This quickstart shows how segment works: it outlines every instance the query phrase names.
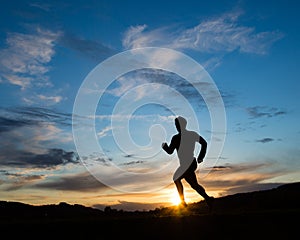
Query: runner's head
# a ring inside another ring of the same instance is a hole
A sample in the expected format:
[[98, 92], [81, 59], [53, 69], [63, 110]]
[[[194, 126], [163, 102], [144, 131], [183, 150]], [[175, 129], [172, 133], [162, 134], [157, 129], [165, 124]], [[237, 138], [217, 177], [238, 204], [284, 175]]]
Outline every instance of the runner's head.
[[177, 116], [179, 117], [175, 118], [175, 125], [179, 133], [180, 132], [182, 132], [180, 131], [186, 129], [187, 122], [186, 119], [181, 116]]

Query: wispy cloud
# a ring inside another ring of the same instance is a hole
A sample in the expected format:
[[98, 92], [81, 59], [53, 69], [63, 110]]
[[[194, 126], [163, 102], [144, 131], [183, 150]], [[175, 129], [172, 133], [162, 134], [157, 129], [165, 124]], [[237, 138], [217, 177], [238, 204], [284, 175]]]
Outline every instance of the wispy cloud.
[[22, 99], [24, 103], [28, 106], [41, 106], [41, 101], [44, 107], [45, 106], [49, 107], [57, 104], [64, 100], [69, 99], [65, 96], [60, 95], [62, 89], [58, 89], [52, 90], [46, 93], [42, 94], [40, 94], [38, 93], [39, 89], [38, 87], [37, 90], [31, 89], [22, 96], [24, 96]]
[[1, 136], [0, 141], [0, 150], [1, 154], [0, 159], [0, 165], [9, 167], [13, 166], [24, 167], [54, 167], [57, 165], [77, 161], [77, 157], [75, 152], [71, 150], [67, 151], [63, 149], [73, 141], [70, 133], [58, 127], [59, 126], [70, 126], [71, 122], [71, 116], [68, 114], [64, 114], [57, 111], [41, 108], [28, 108], [18, 107], [20, 108], [5, 109], [1, 109], [0, 126], [0, 132]]
[[201, 52], [208, 53], [223, 53], [230, 52], [237, 50], [243, 53], [266, 54], [272, 44], [283, 37], [283, 33], [276, 30], [273, 31], [257, 32], [255, 28], [239, 24], [239, 18], [243, 12], [241, 11], [233, 11], [210, 19], [204, 20], [194, 27], [181, 30], [176, 30], [172, 27], [164, 27], [147, 31], [147, 25], [143, 25], [131, 26], [124, 34], [122, 44], [127, 49], [151, 46], [168, 47], [175, 49], [190, 49]]
[[[206, 106], [203, 98], [197, 90], [200, 89], [207, 94], [207, 101], [214, 103], [216, 100], [216, 95], [212, 90], [211, 92], [212, 87], [211, 83], [205, 81], [201, 81], [201, 76], [199, 76], [199, 81], [192, 84], [183, 78], [174, 73], [165, 71], [160, 69], [138, 69], [140, 70], [133, 71], [117, 79], [117, 84], [114, 85], [114, 88], [107, 90], [107, 93], [111, 94], [117, 97], [121, 96], [125, 93], [129, 91], [135, 91], [134, 95], [135, 97], [134, 101], [142, 99], [146, 96], [149, 95], [149, 91], [152, 90], [151, 94], [157, 96], [157, 99], [165, 99], [166, 102], [176, 102], [178, 99], [178, 94], [180, 94], [186, 99], [190, 102], [197, 103], [194, 105], [202, 108]], [[221, 90], [221, 95], [223, 100], [227, 106], [232, 106], [234, 102], [234, 95]], [[166, 95], [166, 91], [163, 91], [159, 88], [164, 86], [168, 86], [178, 92], [173, 91]], [[142, 85], [148, 83], [153, 83], [151, 90], [150, 85], [145, 85], [145, 89]], [[141, 87], [134, 88], [139, 85]]]
[[[282, 184], [278, 182], [274, 183], [272, 179], [283, 174], [288, 174], [289, 172], [284, 168], [275, 162], [263, 161], [256, 161], [249, 163], [244, 163], [234, 164], [228, 163], [224, 165], [215, 166], [211, 169], [206, 169], [211, 171], [206, 179], [202, 180], [205, 186], [212, 191], [214, 189], [223, 190], [218, 194], [223, 195], [227, 195], [244, 192], [255, 191], [259, 190], [268, 189], [272, 187]], [[202, 171], [206, 171], [205, 169]]]
[[[137, 115], [131, 114], [127, 115], [121, 114], [115, 114], [111, 115], [100, 115], [90, 116], [93, 118], [101, 120], [109, 120], [113, 119], [115, 121], [123, 121], [124, 119], [133, 120], [139, 120], [146, 121], [150, 119], [151, 119], [151, 122], [157, 122], [161, 121], [166, 122], [173, 122], [176, 116], [175, 115], [171, 115], [163, 116], [159, 114], [155, 114]], [[108, 130], [109, 127], [106, 127], [104, 128]]]
[[51, 5], [46, 3], [34, 2], [32, 3], [28, 4], [32, 7], [40, 9], [44, 11], [49, 12], [51, 8]]
[[36, 121], [30, 120], [15, 119], [8, 117], [4, 116], [0, 116], [0, 133], [3, 132], [9, 131], [14, 128], [22, 127], [23, 126], [34, 125]]
[[99, 41], [92, 40], [83, 38], [70, 33], [65, 33], [60, 35], [59, 42], [62, 45], [79, 53], [83, 56], [98, 63], [100, 61], [112, 55], [117, 52], [111, 47], [107, 46], [101, 42]]
[[40, 93], [37, 97], [41, 100], [49, 101], [54, 103], [58, 103], [62, 101], [63, 97], [61, 96], [46, 96], [41, 94]]
[[66, 126], [70, 126], [72, 123], [72, 113], [64, 113], [51, 108], [35, 107], [27, 107], [19, 106], [21, 107], [8, 108], [4, 109], [2, 108], [0, 120], [0, 129], [3, 131], [9, 130], [13, 128], [18, 127], [29, 125], [50, 124], [58, 124]]
[[13, 151], [10, 150], [2, 151], [3, 154], [0, 159], [0, 165], [3, 166], [8, 167], [31, 168], [54, 168], [59, 165], [64, 165], [68, 163], [78, 163], [79, 159], [76, 153], [72, 151], [68, 152], [62, 149], [48, 149], [45, 153], [41, 154], [37, 154], [32, 152], [24, 151], [14, 151], [17, 149], [13, 149]]
[[[143, 161], [140, 160], [136, 161], [132, 161], [121, 164], [122, 165], [131, 165], [142, 164], [145, 162]], [[128, 156], [132, 154], [130, 154], [124, 157], [129, 158], [130, 158], [130, 156]]]
[[167, 32], [165, 28], [160, 28], [147, 32], [144, 31], [149, 27], [145, 24], [141, 25], [133, 26], [130, 26], [124, 34], [122, 41], [123, 46], [127, 49], [142, 47], [150, 46], [154, 46], [160, 42], [163, 44], [165, 44], [164, 42], [166, 39], [168, 33]]
[[265, 138], [264, 138], [256, 140], [256, 142], [264, 143], [268, 143], [274, 141], [274, 139], [272, 138], [267, 137]]
[[253, 106], [255, 107], [250, 107], [246, 108], [246, 112], [250, 115], [250, 118], [254, 118], [269, 117], [273, 117], [281, 115], [284, 115], [288, 113], [284, 110], [277, 108], [273, 107], [259, 106]]
[[57, 178], [55, 181], [41, 182], [33, 186], [34, 188], [45, 189], [51, 189], [68, 191], [93, 192], [105, 189], [108, 189], [108, 187], [101, 183], [88, 172], [82, 172], [84, 173], [75, 174], [71, 174], [63, 176], [57, 180]]
[[46, 74], [50, 69], [49, 64], [55, 53], [54, 46], [55, 48], [55, 41], [57, 40], [61, 33], [52, 31], [38, 27], [31, 33], [8, 33], [6, 41], [7, 47], [1, 50], [0, 51], [0, 74], [2, 79], [12, 84], [20, 86], [23, 90], [33, 86], [49, 86], [51, 84]]
[[102, 138], [108, 135], [108, 134], [112, 129], [112, 127], [110, 126], [108, 126], [102, 129], [102, 130], [97, 133], [97, 136], [100, 138]]
[[6, 191], [14, 191], [24, 187], [26, 187], [31, 184], [37, 182], [44, 180], [45, 176], [43, 175], [38, 174], [18, 173], [11, 173], [6, 171], [1, 173], [0, 173], [3, 177], [3, 174], [7, 179], [5, 182], [5, 186], [3, 189]]

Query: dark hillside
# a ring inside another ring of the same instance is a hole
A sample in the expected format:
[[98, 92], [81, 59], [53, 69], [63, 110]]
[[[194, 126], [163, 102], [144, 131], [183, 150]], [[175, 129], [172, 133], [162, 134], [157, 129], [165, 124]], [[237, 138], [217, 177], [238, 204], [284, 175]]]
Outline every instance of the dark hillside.
[[128, 238], [133, 239], [198, 239], [205, 238], [214, 239], [218, 238], [227, 239], [250, 239], [277, 238], [289, 239], [298, 234], [298, 219], [300, 212], [300, 183], [292, 183], [283, 185], [273, 189], [246, 193], [242, 193], [216, 198], [213, 210], [209, 212], [204, 201], [192, 204], [185, 208], [170, 207], [157, 209], [149, 211], [139, 211], [129, 212], [112, 209], [108, 206], [104, 211], [76, 204], [72, 205], [65, 203], [61, 203], [57, 205], [50, 205], [34, 206], [17, 202], [0, 201], [0, 230], [2, 234], [7, 234], [11, 237], [33, 238], [48, 237], [68, 237], [86, 239], [92, 237], [99, 239]]

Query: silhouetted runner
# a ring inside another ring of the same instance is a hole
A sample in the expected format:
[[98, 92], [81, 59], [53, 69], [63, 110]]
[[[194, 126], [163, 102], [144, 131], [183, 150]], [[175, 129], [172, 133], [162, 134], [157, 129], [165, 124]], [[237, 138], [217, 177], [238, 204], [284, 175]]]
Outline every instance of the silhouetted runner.
[[[176, 148], [177, 152], [177, 157], [178, 155], [180, 165], [175, 172], [173, 176], [173, 180], [175, 184], [180, 197], [182, 206], [187, 206], [186, 202], [185, 202], [183, 185], [181, 181], [183, 178], [189, 183], [191, 187], [199, 193], [205, 200], [211, 210], [214, 199], [213, 197], [207, 195], [205, 190], [197, 181], [195, 171], [197, 168], [197, 162], [200, 163], [202, 162], [206, 154], [207, 144], [206, 140], [197, 133], [186, 129], [187, 123], [186, 119], [180, 116], [175, 119], [175, 125], [179, 133], [172, 137], [170, 145], [166, 143], [162, 143], [162, 147], [168, 154], [172, 154]], [[197, 158], [197, 161], [194, 155], [195, 145], [197, 142], [201, 144], [201, 149]]]

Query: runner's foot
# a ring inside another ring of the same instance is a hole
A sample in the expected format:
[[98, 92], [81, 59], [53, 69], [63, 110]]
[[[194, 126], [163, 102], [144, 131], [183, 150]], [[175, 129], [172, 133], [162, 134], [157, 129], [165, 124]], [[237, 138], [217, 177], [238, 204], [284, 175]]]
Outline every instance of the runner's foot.
[[181, 207], [187, 207], [187, 203], [184, 201], [183, 201], [178, 205]]

